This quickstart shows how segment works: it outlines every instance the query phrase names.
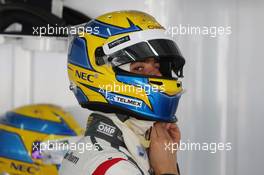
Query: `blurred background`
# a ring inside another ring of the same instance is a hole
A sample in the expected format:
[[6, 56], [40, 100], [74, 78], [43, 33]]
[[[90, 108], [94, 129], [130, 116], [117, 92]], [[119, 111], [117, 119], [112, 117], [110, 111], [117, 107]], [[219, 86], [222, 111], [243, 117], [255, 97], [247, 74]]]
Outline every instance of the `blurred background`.
[[[22, 105], [36, 103], [53, 103], [64, 107], [74, 115], [80, 124], [84, 127], [90, 111], [83, 109], [78, 105], [74, 95], [70, 92], [66, 69], [67, 55], [67, 38], [63, 36], [48, 36], [44, 37], [30, 36], [29, 24], [38, 21], [38, 25], [49, 23], [64, 25], [74, 25], [82, 23], [103, 13], [118, 10], [140, 10], [151, 14], [162, 24], [169, 29], [180, 25], [185, 26], [230, 27], [230, 33], [213, 36], [209, 34], [179, 34], [171, 33], [186, 59], [183, 84], [186, 91], [181, 100], [177, 113], [182, 134], [182, 138], [184, 142], [208, 143], [231, 142], [232, 149], [228, 151], [218, 151], [214, 153], [207, 151], [180, 151], [178, 158], [182, 174], [199, 175], [256, 175], [263, 174], [264, 140], [263, 132], [264, 114], [264, 77], [264, 56], [263, 52], [264, 30], [264, 1], [258, 0], [165, 0], [158, 1], [150, 0], [136, 0], [132, 1], [116, 0], [80, 0], [76, 1], [70, 0], [50, 0], [48, 5], [41, 1], [28, 0], [34, 8], [21, 5], [24, 1], [0, 0], [0, 114]], [[27, 15], [29, 11], [37, 16], [35, 20]], [[40, 13], [39, 8], [50, 12], [48, 14]], [[15, 15], [16, 10], [23, 15]]]

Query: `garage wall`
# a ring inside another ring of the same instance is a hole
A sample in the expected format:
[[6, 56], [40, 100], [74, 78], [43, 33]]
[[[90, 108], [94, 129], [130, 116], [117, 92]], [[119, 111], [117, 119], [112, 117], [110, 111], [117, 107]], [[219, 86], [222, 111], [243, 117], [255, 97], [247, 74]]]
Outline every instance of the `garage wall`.
[[[187, 61], [185, 72], [184, 85], [186, 92], [182, 98], [177, 113], [182, 134], [182, 140], [186, 142], [211, 143], [232, 142], [232, 150], [213, 153], [206, 151], [180, 151], [179, 158], [182, 174], [209, 175], [233, 175], [262, 174], [262, 165], [264, 154], [262, 147], [264, 143], [263, 130], [264, 117], [263, 99], [264, 95], [263, 91], [264, 87], [263, 79], [264, 69], [263, 51], [264, 27], [263, 21], [264, 13], [264, 4], [260, 1], [229, 0], [219, 1], [174, 0], [154, 1], [150, 0], [125, 2], [120, 0], [110, 2], [105, 0], [76, 2], [71, 0], [65, 0], [68, 6], [75, 7], [92, 17], [108, 11], [123, 9], [136, 9], [148, 12], [155, 16], [163, 25], [170, 26], [184, 25], [203, 26], [232, 26], [232, 35], [214, 37], [198, 35], [175, 35], [174, 37]], [[31, 103], [53, 103], [61, 105], [74, 113], [81, 124], [85, 123], [87, 114], [85, 110], [81, 110], [72, 94], [68, 89], [68, 83], [66, 71], [66, 51], [32, 51], [24, 50], [21, 46], [21, 42], [13, 41], [6, 44], [0, 44], [0, 113], [20, 105]]]
[[31, 51], [25, 50], [22, 48], [19, 42], [16, 42], [12, 44], [0, 44], [1, 60], [0, 71], [1, 83], [0, 96], [1, 94], [0, 107], [0, 111], [1, 113], [12, 108], [25, 104], [34, 103], [47, 103], [51, 102], [65, 106], [73, 105], [76, 104], [75, 99], [69, 90], [68, 86], [68, 82], [66, 68], [66, 53], [54, 52]]

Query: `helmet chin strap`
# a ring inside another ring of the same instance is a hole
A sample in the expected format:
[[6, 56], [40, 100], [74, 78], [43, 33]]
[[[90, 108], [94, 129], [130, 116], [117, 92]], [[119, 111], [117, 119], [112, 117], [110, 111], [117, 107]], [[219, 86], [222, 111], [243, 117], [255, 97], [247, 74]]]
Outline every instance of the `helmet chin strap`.
[[117, 118], [129, 127], [134, 133], [138, 138], [140, 142], [144, 148], [149, 148], [150, 142], [150, 138], [149, 133], [150, 135], [150, 130], [152, 127], [154, 123], [154, 121], [150, 121], [140, 120], [133, 117], [130, 117], [126, 115], [120, 114], [116, 114]]
[[144, 136], [146, 131], [151, 127], [154, 122], [150, 121], [145, 121], [136, 119], [132, 117], [124, 121], [122, 121], [118, 118], [116, 116], [112, 117], [111, 118], [114, 123], [121, 131], [123, 136], [124, 142], [127, 148], [127, 149], [139, 166], [144, 172], [146, 175], [151, 166], [149, 165], [147, 152], [145, 148], [145, 144], [143, 142], [142, 144], [142, 139]]
[[150, 121], [140, 120], [132, 117], [130, 118], [124, 122], [134, 133], [138, 136], [139, 140], [143, 147], [148, 148], [150, 143], [149, 137], [147, 133], [148, 129], [149, 131], [152, 126], [153, 126], [154, 122], [155, 121]]

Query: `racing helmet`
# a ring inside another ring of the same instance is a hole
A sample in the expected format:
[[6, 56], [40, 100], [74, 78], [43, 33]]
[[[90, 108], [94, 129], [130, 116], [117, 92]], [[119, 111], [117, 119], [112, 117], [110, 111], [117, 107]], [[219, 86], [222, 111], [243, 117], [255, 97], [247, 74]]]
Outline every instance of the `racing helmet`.
[[5, 113], [0, 119], [0, 174], [9, 175], [57, 175], [60, 164], [55, 164], [47, 163], [41, 159], [41, 155], [37, 152], [39, 148], [34, 149], [35, 145], [39, 145], [40, 142], [49, 140], [60, 139], [71, 136], [76, 136], [82, 134], [83, 130], [77, 123], [71, 115], [58, 106], [47, 104], [37, 104], [35, 105], [29, 105], [20, 107]]
[[[71, 84], [70, 88], [74, 93], [80, 105], [85, 108], [98, 111], [124, 114], [145, 120], [169, 122], [175, 122], [177, 119], [175, 115], [180, 97], [183, 91], [182, 84], [178, 79], [183, 77], [183, 67], [186, 61], [181, 54], [179, 49], [175, 42], [167, 33], [164, 27], [159, 24], [151, 15], [138, 11], [115, 11], [98, 17], [83, 25], [83, 27], [77, 35], [71, 37], [68, 55], [68, 62], [67, 66], [69, 79]], [[160, 63], [160, 71], [163, 76], [141, 75], [133, 73], [121, 68], [125, 64], [144, 60], [148, 58], [153, 58]]]

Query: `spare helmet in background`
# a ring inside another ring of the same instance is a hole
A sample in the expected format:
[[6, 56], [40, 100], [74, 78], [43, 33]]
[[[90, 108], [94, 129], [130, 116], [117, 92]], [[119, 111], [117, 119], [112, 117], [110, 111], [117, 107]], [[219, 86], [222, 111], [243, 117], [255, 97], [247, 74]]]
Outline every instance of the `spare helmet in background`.
[[61, 107], [48, 104], [37, 104], [35, 105], [29, 105], [20, 107], [5, 113], [0, 119], [0, 174], [19, 175], [57, 175], [60, 164], [53, 164], [45, 162], [42, 158], [43, 158], [39, 149], [40, 143], [46, 141], [78, 136], [83, 134], [83, 130], [70, 114], [64, 111]]

